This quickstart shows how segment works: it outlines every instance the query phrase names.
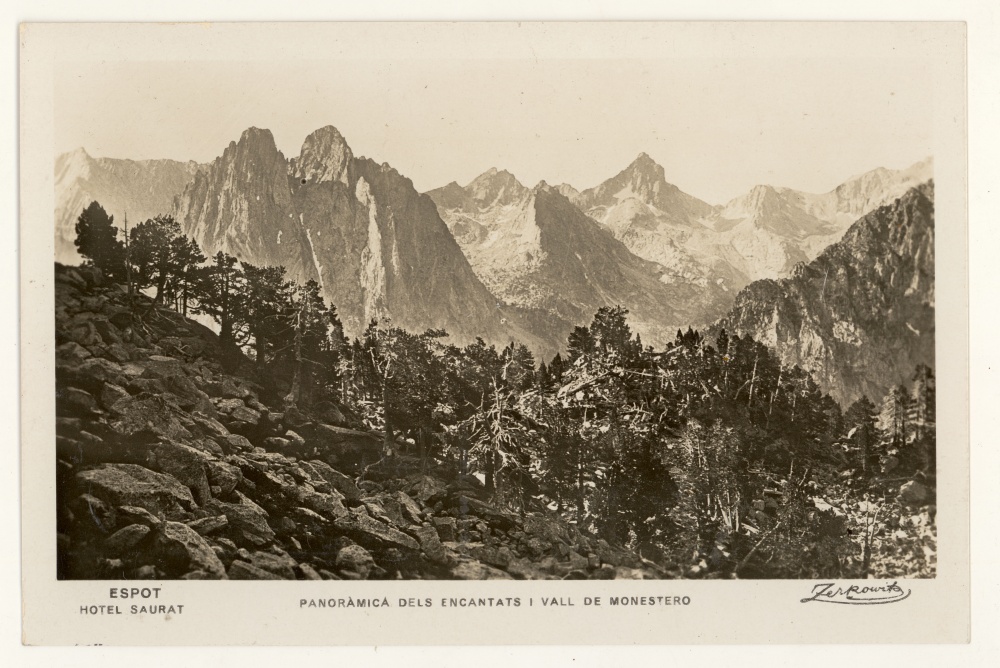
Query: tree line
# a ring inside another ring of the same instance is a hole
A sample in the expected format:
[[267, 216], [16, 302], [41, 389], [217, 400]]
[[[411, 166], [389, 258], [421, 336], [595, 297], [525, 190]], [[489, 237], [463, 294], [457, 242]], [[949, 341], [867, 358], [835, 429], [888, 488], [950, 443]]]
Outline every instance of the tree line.
[[409, 463], [480, 477], [494, 504], [518, 512], [545, 507], [614, 544], [628, 546], [667, 571], [687, 577], [861, 577], [874, 573], [933, 574], [933, 518], [896, 498], [901, 481], [916, 480], [933, 493], [935, 465], [934, 376], [927, 366], [917, 368], [910, 383], [873, 400], [862, 398], [843, 411], [799, 366], [787, 367], [762, 342], [721, 331], [713, 342], [689, 327], [659, 351], [645, 345], [630, 328], [625, 308], [605, 307], [570, 333], [563, 353], [538, 364], [529, 349], [514, 341], [499, 349], [480, 339], [460, 347], [439, 330], [415, 333], [375, 320], [353, 342], [345, 337], [335, 306], [326, 304], [315, 281], [297, 286], [280, 267], [258, 267], [221, 252], [209, 260], [171, 217], [161, 216], [139, 223], [124, 237], [96, 201], [78, 219], [76, 244], [83, 256], [110, 278], [152, 293], [153, 303], [212, 317], [234, 365], [249, 360], [251, 370], [287, 409], [306, 410], [329, 402], [385, 436], [383, 466], [390, 472]]

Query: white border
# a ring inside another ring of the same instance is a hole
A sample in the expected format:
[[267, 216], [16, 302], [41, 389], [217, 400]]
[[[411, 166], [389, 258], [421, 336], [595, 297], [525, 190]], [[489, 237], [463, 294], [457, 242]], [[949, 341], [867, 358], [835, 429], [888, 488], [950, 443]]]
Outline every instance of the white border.
[[[997, 392], [987, 372], [997, 363], [996, 320], [977, 309], [999, 285], [990, 260], [996, 248], [997, 230], [987, 213], [998, 211], [996, 190], [989, 187], [999, 182], [996, 165], [988, 160], [997, 150], [997, 132], [991, 128], [998, 115], [996, 20], [986, 3], [961, 2], [935, 3], [839, 2], [836, 7], [810, 8], [795, 2], [756, 3], [751, 14], [740, 2], [720, 2], [706, 8], [703, 3], [676, 3], [665, 10], [649, 2], [530, 3], [511, 1], [475, 10], [457, 3], [424, 2], [419, 12], [403, 1], [330, 10], [326, 2], [297, 2], [299, 19], [416, 18], [745, 18], [965, 19], [969, 21], [970, 71], [970, 195], [972, 331], [973, 493], [974, 644], [969, 648], [923, 648], [904, 658], [898, 648], [866, 648], [864, 661], [902, 660], [912, 665], [958, 659], [964, 663], [986, 659], [996, 646], [997, 584], [979, 576], [997, 570], [995, 525], [985, 526], [996, 496], [997, 456], [986, 435], [996, 433], [996, 410], [987, 416], [987, 407], [996, 405]], [[125, 2], [95, 1], [77, 5], [37, 2], [28, 7], [16, 5], [4, 7], [8, 39], [14, 37], [14, 20], [102, 20], [287, 19], [287, 8], [276, 3], [242, 2], [235, 9], [194, 2], [175, 2], [168, 8], [139, 11]], [[16, 342], [16, 268], [12, 252], [16, 246], [14, 229], [7, 227], [6, 262], [0, 264], [6, 274], [4, 343]], [[4, 613], [5, 640], [15, 636], [19, 620], [16, 614], [18, 558], [16, 550], [7, 550], [0, 566], [5, 566]], [[619, 649], [601, 653], [547, 649], [530, 652], [548, 663], [557, 657], [582, 659], [575, 665], [588, 665], [590, 658], [649, 660], [661, 651], [648, 649], [637, 656]], [[840, 647], [817, 652], [814, 648], [785, 648], [782, 655], [826, 666], [858, 658], [857, 650]], [[747, 659], [747, 648], [666, 648], [671, 657], [690, 657], [699, 663]], [[2, 488], [9, 514], [8, 531], [16, 526], [18, 497], [14, 467], [5, 467]], [[392, 661], [400, 660], [399, 650], [384, 651], [361, 650], [339, 650], [338, 659], [385, 657]], [[8, 99], [15, 99], [16, 51], [8, 40], [8, 66], [4, 71]], [[15, 651], [16, 658], [67, 660], [70, 656], [48, 650]], [[16, 424], [14, 383], [4, 385], [8, 424]], [[14, 146], [18, 129], [11, 105], [5, 107], [8, 146]], [[94, 665], [108, 657], [101, 651], [72, 657], [74, 665]], [[483, 650], [451, 650], [451, 658], [464, 662], [483, 659]], [[2, 195], [9, 220], [16, 220], [15, 189], [10, 186]], [[154, 657], [134, 651], [115, 651], [110, 656], [148, 661]], [[14, 185], [16, 168], [9, 159], [1, 164], [6, 183]], [[181, 658], [175, 650], [159, 651], [156, 659], [173, 663]], [[196, 657], [217, 663], [223, 656], [219, 651], [202, 651]], [[16, 355], [4, 358], [8, 380], [15, 375]], [[506, 648], [494, 654], [505, 662], [519, 651]], [[247, 659], [246, 651], [226, 649], [226, 657]], [[297, 651], [298, 661], [318, 656], [314, 650]], [[769, 655], [768, 663], [777, 656], [761, 648], [753, 652], [754, 656]], [[276, 660], [269, 651], [255, 660]], [[182, 660], [199, 665], [193, 653]]]

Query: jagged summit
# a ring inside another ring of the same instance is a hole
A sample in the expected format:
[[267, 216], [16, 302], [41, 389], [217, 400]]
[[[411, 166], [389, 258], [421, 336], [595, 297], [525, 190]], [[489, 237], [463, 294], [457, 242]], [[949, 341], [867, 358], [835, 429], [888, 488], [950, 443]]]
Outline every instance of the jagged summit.
[[[251, 127], [179, 195], [173, 210], [185, 233], [191, 235], [208, 255], [222, 250], [255, 265], [286, 267], [288, 277], [300, 283], [315, 279], [327, 300], [338, 308], [347, 336], [358, 336], [372, 319], [392, 318], [393, 323], [410, 330], [444, 329], [461, 343], [479, 336], [496, 343], [515, 335], [495, 306], [496, 301], [477, 278], [430, 200], [416, 192], [411, 181], [386, 163], [354, 155], [342, 133], [330, 124], [307, 135], [297, 157], [288, 161], [277, 149], [269, 131]], [[489, 180], [496, 193], [483, 192], [496, 198], [501, 190], [519, 186], [509, 173], [497, 173]]]
[[269, 129], [265, 129], [252, 126], [242, 132], [238, 144], [258, 144], [269, 149], [277, 150], [276, 144], [272, 133]]
[[354, 156], [343, 135], [331, 124], [313, 132], [304, 139], [299, 156], [295, 161], [294, 177], [304, 182], [340, 181], [346, 185], [348, 181], [347, 168]]
[[515, 203], [524, 197], [528, 190], [511, 172], [493, 167], [488, 170], [469, 183], [465, 188], [469, 196], [479, 207], [492, 206], [496, 204], [507, 205]]

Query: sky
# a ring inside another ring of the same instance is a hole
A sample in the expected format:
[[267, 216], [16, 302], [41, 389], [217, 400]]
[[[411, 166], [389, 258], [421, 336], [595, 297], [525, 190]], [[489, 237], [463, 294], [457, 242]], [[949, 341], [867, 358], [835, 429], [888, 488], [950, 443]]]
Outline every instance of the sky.
[[455, 181], [463, 185], [491, 167], [510, 170], [526, 185], [568, 183], [582, 190], [613, 176], [644, 151], [664, 167], [667, 180], [708, 203], [721, 204], [760, 183], [824, 193], [850, 177], [877, 167], [903, 168], [932, 154], [933, 102], [919, 59], [852, 56], [846, 49], [843, 57], [528, 58], [381, 58], [66, 63], [55, 79], [55, 146], [57, 154], [83, 146], [93, 157], [211, 161], [249, 126], [270, 129], [285, 157], [296, 157], [304, 137], [321, 126], [335, 125], [356, 154], [393, 165], [422, 192]]

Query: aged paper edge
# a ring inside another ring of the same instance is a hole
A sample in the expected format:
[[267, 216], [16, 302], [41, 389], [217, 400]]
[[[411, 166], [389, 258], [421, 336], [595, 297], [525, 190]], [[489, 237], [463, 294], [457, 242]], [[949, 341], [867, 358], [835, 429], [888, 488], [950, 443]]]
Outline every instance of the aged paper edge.
[[[28, 25], [21, 29], [21, 179], [22, 509], [23, 633], [29, 644], [455, 644], [845, 642], [964, 642], [969, 636], [968, 487], [968, 306], [964, 25], [956, 24], [617, 24], [402, 24]], [[470, 39], [496, 47], [529, 46], [550, 57], [564, 49], [574, 57], [621, 57], [621, 35], [627, 30], [641, 57], [656, 54], [656, 37], [681, 29], [692, 56], [708, 40], [725, 35], [741, 45], [753, 39], [758, 53], [787, 54], [789, 30], [803, 43], [837, 31], [842, 40], [862, 40], [877, 31], [902, 48], [911, 43], [938, 57], [927, 78], [939, 93], [936, 111], [936, 208], [941, 221], [937, 236], [937, 316], [948, 328], [937, 332], [939, 400], [939, 573], [936, 579], [905, 582], [914, 594], [903, 604], [843, 610], [838, 606], [803, 607], [798, 600], [812, 588], [809, 581], [585, 583], [400, 582], [370, 583], [157, 583], [190, 611], [165, 623], [79, 617], [79, 604], [106, 601], [109, 583], [54, 581], [55, 523], [52, 328], [52, 73], [69, 38], [87, 36], [89, 58], [124, 59], [123, 54], [144, 53], [131, 45], [154, 45], [158, 60], [235, 57], [245, 39], [268, 45], [256, 50], [256, 57], [290, 57], [320, 50], [321, 39], [386, 39], [404, 49], [408, 39], [440, 44], [444, 53]], [[607, 596], [621, 594], [691, 596], [688, 607], [615, 610], [591, 608], [457, 611], [400, 609], [299, 611], [299, 598], [338, 595], [396, 599], [452, 596]], [[573, 44], [587, 44], [586, 55], [573, 50]]]

